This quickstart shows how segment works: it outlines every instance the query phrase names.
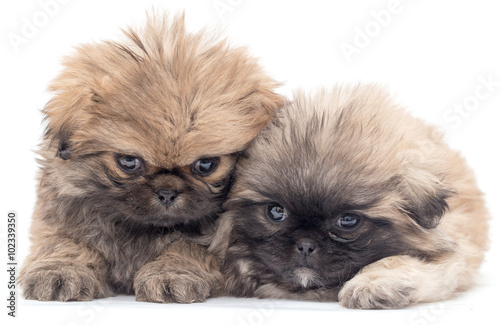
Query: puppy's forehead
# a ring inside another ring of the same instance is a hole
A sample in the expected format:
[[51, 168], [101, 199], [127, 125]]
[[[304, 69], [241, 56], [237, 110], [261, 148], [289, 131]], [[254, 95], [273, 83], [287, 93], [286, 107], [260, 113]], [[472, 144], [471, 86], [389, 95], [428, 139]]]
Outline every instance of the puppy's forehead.
[[[237, 181], [242, 185], [234, 187], [232, 197], [262, 203], [276, 202], [282, 205], [296, 215], [301, 216], [308, 216], [328, 217], [344, 211], [360, 211], [372, 208], [391, 192], [391, 185], [392, 179], [383, 179], [384, 184], [376, 182], [369, 178], [353, 174], [338, 175], [316, 165], [314, 172], [305, 172], [290, 165], [286, 170], [276, 171], [253, 169], [242, 161], [238, 167]], [[242, 172], [241, 168], [250, 167]]]
[[[221, 156], [244, 150], [252, 139], [256, 136], [261, 126], [251, 125], [246, 122], [247, 117], [233, 111], [235, 104], [230, 102], [224, 103], [214, 103], [207, 99], [203, 102], [194, 102], [180, 103], [172, 99], [173, 96], [162, 94], [162, 85], [147, 89], [148, 100], [141, 100], [140, 106], [134, 103], [134, 99], [124, 95], [130, 93], [124, 88], [116, 98], [111, 98], [102, 109], [99, 122], [94, 127], [94, 132], [103, 134], [112, 133], [107, 139], [114, 146], [115, 150], [128, 151], [139, 154], [157, 165], [176, 165], [181, 166], [189, 164], [202, 157]], [[126, 108], [120, 115], [106, 114], [105, 110], [118, 110], [120, 106]]]
[[109, 147], [110, 151], [140, 156], [152, 164], [165, 167], [182, 166], [188, 165], [200, 158], [222, 156], [244, 150], [251, 139], [251, 133], [229, 142], [231, 133], [237, 137], [239, 130], [223, 132], [217, 132], [216, 127], [203, 129], [199, 129], [190, 125], [189, 116], [183, 122], [178, 115], [175, 122], [159, 118], [150, 118], [145, 116], [138, 120], [134, 119], [130, 121], [123, 120], [99, 121], [100, 126], [93, 130], [96, 134], [100, 134], [99, 138], [107, 139], [107, 143], [102, 143], [99, 147], [104, 148]]
[[259, 135], [247, 152], [248, 158], [240, 162], [237, 175], [253, 188], [266, 195], [275, 197], [278, 202], [304, 211], [346, 209], [366, 209], [375, 204], [394, 190], [400, 165], [396, 150], [400, 136], [384, 129], [381, 120], [391, 117], [393, 104], [384, 96], [370, 89], [354, 89], [323, 96], [320, 94], [312, 99], [299, 94], [292, 103], [279, 112], [276, 120]]

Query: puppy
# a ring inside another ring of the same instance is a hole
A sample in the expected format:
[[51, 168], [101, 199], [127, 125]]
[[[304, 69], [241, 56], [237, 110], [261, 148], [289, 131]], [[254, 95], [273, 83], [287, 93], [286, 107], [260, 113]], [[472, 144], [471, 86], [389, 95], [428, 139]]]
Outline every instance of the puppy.
[[24, 263], [19, 280], [27, 299], [64, 301], [73, 300], [88, 300], [119, 294], [135, 294], [138, 301], [187, 303], [202, 301], [215, 292], [222, 281], [217, 260], [198, 242], [213, 226], [228, 191], [228, 183], [238, 155], [271, 119], [284, 100], [272, 90], [277, 86], [242, 48], [229, 48], [227, 42], [207, 35], [203, 32], [194, 34], [186, 32], [183, 15], [169, 21], [166, 15], [149, 15], [143, 29], [126, 29], [124, 42], [105, 42], [80, 46], [75, 53], [64, 61], [64, 70], [50, 85], [54, 96], [44, 109], [47, 128], [39, 153], [41, 166], [39, 177], [38, 198], [33, 218], [31, 253]]
[[384, 91], [372, 86], [337, 87], [308, 97], [299, 91], [294, 101], [279, 112], [276, 119], [256, 139], [238, 164], [235, 182], [226, 205], [227, 210], [219, 220], [219, 226], [210, 250], [225, 257], [223, 271], [227, 277], [226, 289], [229, 294], [243, 297], [282, 298], [339, 302], [346, 307], [366, 309], [400, 308], [423, 301], [434, 301], [448, 298], [471, 286], [487, 245], [487, 211], [472, 174], [459, 154], [448, 147], [435, 129], [412, 117], [394, 103]]

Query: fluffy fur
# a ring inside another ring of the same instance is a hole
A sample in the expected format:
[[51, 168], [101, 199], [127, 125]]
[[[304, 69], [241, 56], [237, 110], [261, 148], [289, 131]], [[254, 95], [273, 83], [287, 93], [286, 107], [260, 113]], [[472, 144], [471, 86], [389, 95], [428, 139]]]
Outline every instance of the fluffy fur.
[[298, 91], [293, 102], [280, 111], [276, 119], [256, 139], [238, 164], [235, 183], [230, 193], [225, 212], [219, 220], [218, 231], [210, 248], [224, 258], [223, 271], [227, 277], [226, 288], [228, 294], [247, 297], [303, 299], [325, 301], [338, 301], [348, 308], [399, 308], [420, 302], [445, 299], [471, 286], [487, 245], [487, 211], [472, 174], [461, 156], [447, 146], [436, 129], [411, 116], [395, 104], [383, 90], [372, 86], [336, 87], [310, 96]]
[[256, 62], [241, 48], [229, 48], [227, 42], [201, 32], [194, 34], [186, 32], [183, 15], [169, 20], [164, 15], [149, 15], [144, 28], [125, 30], [125, 40], [118, 42], [105, 42], [78, 47], [75, 54], [65, 59], [63, 72], [49, 85], [54, 96], [44, 109], [47, 126], [44, 140], [39, 151], [41, 167], [39, 177], [38, 198], [33, 218], [31, 253], [23, 265], [19, 280], [27, 299], [48, 300], [87, 300], [119, 294], [135, 294], [140, 301], [189, 303], [203, 300], [216, 292], [222, 280], [217, 261], [198, 241], [209, 232], [227, 194], [229, 181], [238, 155], [271, 119], [282, 104], [282, 98], [272, 91], [278, 85], [264, 74]]

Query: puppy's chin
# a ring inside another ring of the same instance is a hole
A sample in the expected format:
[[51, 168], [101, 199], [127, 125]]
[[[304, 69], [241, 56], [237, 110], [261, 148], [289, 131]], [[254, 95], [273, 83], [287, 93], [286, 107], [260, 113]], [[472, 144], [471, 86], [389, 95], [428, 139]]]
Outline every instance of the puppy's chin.
[[303, 267], [299, 267], [294, 269], [287, 278], [291, 284], [295, 284], [296, 289], [315, 289], [323, 286], [321, 279], [317, 271], [311, 268]]
[[215, 219], [215, 217], [209, 216], [203, 216], [196, 218], [191, 219], [191, 220], [184, 217], [174, 217], [166, 215], [159, 215], [155, 216], [149, 216], [146, 218], [141, 218], [139, 217], [135, 218], [131, 218], [134, 222], [140, 224], [144, 226], [148, 226], [162, 228], [173, 228], [177, 226], [184, 226], [195, 225], [203, 222], [207, 220]]
[[213, 218], [209, 215], [190, 216], [180, 215], [178, 216], [166, 214], [155, 214], [157, 215], [139, 216], [129, 216], [128, 219], [131, 223], [135, 224], [139, 224], [144, 226], [148, 226], [166, 228], [173, 228], [177, 226], [181, 226], [192, 225], [200, 223]]
[[161, 207], [148, 212], [147, 214], [128, 214], [127, 216], [129, 220], [139, 224], [156, 227], [171, 228], [178, 226], [183, 226], [199, 224], [207, 221], [214, 220], [221, 209], [220, 204], [216, 204], [218, 200], [211, 202], [204, 202], [205, 204], [199, 204], [199, 206], [187, 206], [182, 204], [182, 202], [176, 203], [167, 208]]
[[345, 279], [347, 275], [342, 272], [335, 272], [327, 273], [326, 270], [312, 266], [305, 266], [301, 263], [288, 263], [285, 259], [281, 263], [276, 264], [283, 264], [280, 268], [275, 265], [266, 264], [262, 273], [272, 271], [267, 277], [271, 279], [273, 283], [280, 283], [282, 287], [287, 288], [292, 292], [299, 292], [308, 290], [312, 290], [320, 288], [333, 288], [339, 286], [339, 279]]

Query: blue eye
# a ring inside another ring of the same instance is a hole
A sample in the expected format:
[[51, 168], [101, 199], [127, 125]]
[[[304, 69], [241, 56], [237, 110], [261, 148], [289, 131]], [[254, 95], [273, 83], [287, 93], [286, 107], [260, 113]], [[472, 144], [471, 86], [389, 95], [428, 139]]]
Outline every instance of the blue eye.
[[267, 206], [267, 215], [269, 219], [275, 222], [281, 222], [288, 218], [288, 214], [285, 208], [277, 204], [272, 204]]
[[193, 163], [191, 167], [191, 171], [195, 174], [197, 174], [203, 176], [207, 176], [214, 172], [215, 170], [218, 166], [220, 161], [220, 157], [214, 157], [210, 158], [203, 158], [198, 160], [194, 163]]
[[361, 221], [361, 217], [355, 214], [351, 213], [347, 213], [342, 215], [338, 218], [336, 222], [336, 226], [344, 230], [352, 230], [356, 229], [359, 225]]
[[120, 154], [116, 155], [116, 160], [117, 164], [124, 172], [129, 173], [134, 173], [142, 169], [142, 164], [141, 160], [137, 157], [132, 156], [128, 155], [118, 155]]

